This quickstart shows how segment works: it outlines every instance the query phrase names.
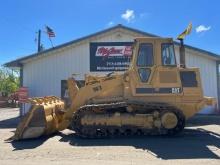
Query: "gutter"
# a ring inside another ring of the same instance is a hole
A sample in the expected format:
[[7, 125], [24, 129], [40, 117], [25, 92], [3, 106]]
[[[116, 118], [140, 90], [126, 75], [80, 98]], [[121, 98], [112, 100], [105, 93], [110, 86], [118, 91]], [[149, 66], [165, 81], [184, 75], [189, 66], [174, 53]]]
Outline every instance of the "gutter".
[[[20, 80], [19, 78], [20, 82], [20, 87], [24, 86], [23, 85], [23, 65], [21, 64], [19, 65], [20, 69]], [[24, 104], [23, 103], [19, 103], [19, 115], [21, 118], [23, 114]]]

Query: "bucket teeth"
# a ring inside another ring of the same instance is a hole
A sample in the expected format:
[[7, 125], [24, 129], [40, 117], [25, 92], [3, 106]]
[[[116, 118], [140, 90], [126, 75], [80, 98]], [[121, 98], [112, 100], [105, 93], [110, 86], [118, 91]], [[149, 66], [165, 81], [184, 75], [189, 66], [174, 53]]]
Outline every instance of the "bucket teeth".
[[46, 104], [51, 104], [59, 102], [61, 102], [61, 99], [55, 96], [45, 96], [47, 97], [42, 97], [30, 98], [29, 97], [28, 102], [35, 105], [37, 104], [41, 105]]

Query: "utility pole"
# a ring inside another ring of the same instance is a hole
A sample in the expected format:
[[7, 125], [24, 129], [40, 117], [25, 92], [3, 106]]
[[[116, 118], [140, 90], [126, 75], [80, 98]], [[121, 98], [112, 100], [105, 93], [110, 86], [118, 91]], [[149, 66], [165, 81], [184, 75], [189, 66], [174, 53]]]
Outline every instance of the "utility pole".
[[42, 51], [41, 50], [41, 30], [39, 30], [38, 33], [38, 52]]

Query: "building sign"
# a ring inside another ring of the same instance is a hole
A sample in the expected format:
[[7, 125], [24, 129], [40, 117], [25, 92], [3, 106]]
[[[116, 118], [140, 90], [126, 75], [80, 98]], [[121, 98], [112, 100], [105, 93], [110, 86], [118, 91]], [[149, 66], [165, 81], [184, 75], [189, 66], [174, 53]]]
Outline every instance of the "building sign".
[[21, 103], [26, 103], [28, 98], [28, 88], [26, 87], [20, 87], [18, 91], [17, 90], [18, 96], [18, 101]]
[[131, 60], [132, 54], [132, 42], [100, 42], [98, 43], [90, 43], [90, 71], [116, 71], [125, 71], [129, 66]]

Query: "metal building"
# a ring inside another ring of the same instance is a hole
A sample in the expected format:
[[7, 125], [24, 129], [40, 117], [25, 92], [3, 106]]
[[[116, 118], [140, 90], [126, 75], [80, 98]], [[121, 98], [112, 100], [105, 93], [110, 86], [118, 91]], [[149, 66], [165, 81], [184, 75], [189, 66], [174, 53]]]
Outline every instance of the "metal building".
[[[96, 60], [92, 53], [93, 46], [99, 47], [97, 46], [121, 46], [128, 45], [133, 42], [134, 38], [146, 36], [155, 37], [156, 35], [151, 34], [121, 25], [118, 25], [96, 33], [55, 47], [38, 53], [34, 54], [6, 63], [5, 66], [10, 67], [19, 67], [21, 72], [21, 85], [29, 88], [29, 96], [34, 97], [51, 95], [55, 95], [61, 98], [63, 82], [74, 73], [79, 74], [76, 78], [79, 80], [84, 80], [84, 74], [92, 73], [97, 74], [105, 74], [111, 70], [96, 70], [93, 65], [96, 65]], [[217, 98], [219, 103], [220, 96], [219, 70], [220, 56], [211, 52], [186, 45], [186, 62], [187, 66], [200, 68], [204, 93], [207, 96], [211, 96]], [[179, 63], [179, 47], [178, 43], [175, 43], [175, 50], [177, 58], [177, 63]], [[205, 111], [211, 113], [216, 110], [212, 107]]]

